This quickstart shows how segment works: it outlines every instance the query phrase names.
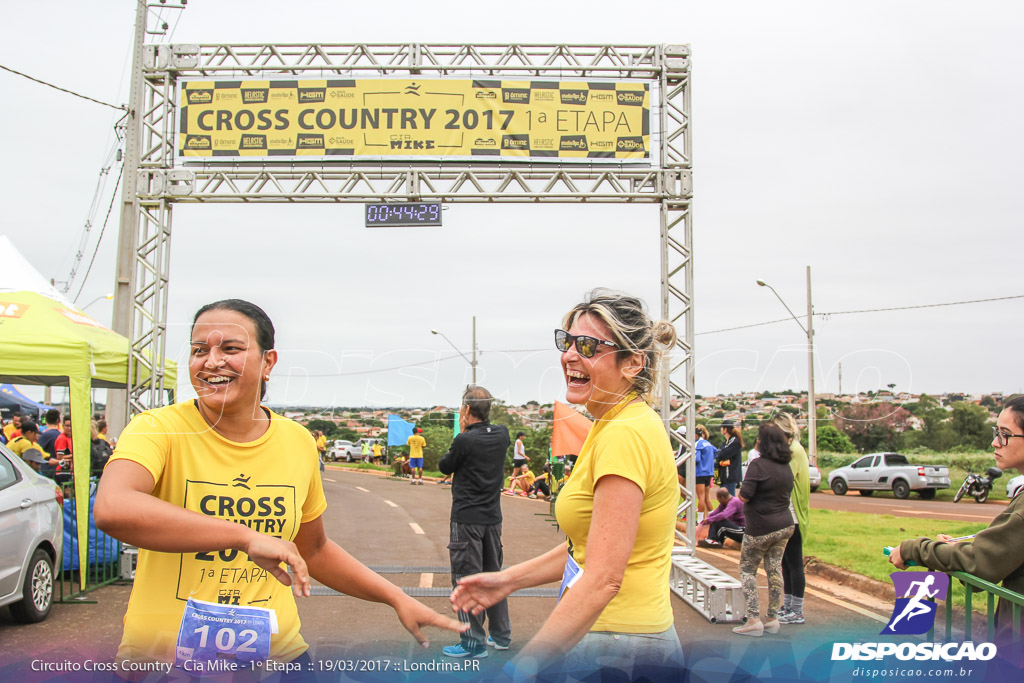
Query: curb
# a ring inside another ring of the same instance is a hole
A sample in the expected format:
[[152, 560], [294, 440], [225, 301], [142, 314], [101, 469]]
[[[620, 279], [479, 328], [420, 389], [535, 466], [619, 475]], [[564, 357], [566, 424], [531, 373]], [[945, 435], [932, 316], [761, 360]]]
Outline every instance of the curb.
[[[991, 503], [1006, 506], [1012, 501], [1004, 499], [989, 499], [985, 504]], [[837, 495], [829, 488], [822, 486], [818, 491], [814, 492], [833, 496]], [[948, 502], [952, 503], [952, 501], [944, 501], [940, 500], [939, 502]], [[925, 501], [929, 503], [933, 501]], [[899, 500], [894, 498], [893, 500]]]

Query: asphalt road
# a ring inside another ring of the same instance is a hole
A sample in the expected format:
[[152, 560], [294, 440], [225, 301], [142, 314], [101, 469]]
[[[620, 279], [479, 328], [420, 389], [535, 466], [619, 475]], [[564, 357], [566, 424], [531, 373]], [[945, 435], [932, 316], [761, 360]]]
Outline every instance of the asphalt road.
[[[431, 483], [413, 487], [407, 481], [329, 467], [324, 480], [329, 507], [324, 519], [328, 535], [369, 566], [404, 570], [386, 575], [398, 585], [409, 588], [436, 587], [445, 595], [450, 587], [450, 576], [442, 570], [448, 563], [447, 549], [450, 489]], [[886, 603], [831, 586], [811, 585], [806, 601], [807, 626], [784, 626], [781, 633], [756, 640], [732, 635], [731, 624], [712, 624], [677, 596], [672, 596], [675, 624], [690, 666], [719, 671], [750, 659], [749, 669], [771, 668], [771, 658], [783, 655], [792, 660], [795, 651], [827, 651], [832, 642], [876, 639], [888, 616]], [[67, 680], [65, 676], [32, 672], [32, 661], [112, 662], [121, 634], [121, 622], [130, 592], [130, 583], [104, 587], [88, 594], [89, 604], [57, 604], [46, 622], [28, 626], [14, 625], [6, 608], [0, 609], [0, 680], [37, 681]], [[456, 635], [438, 631], [431, 633], [431, 648], [422, 651], [400, 625], [390, 608], [341, 595], [321, 595], [298, 601], [303, 633], [315, 660], [342, 663], [377, 658], [395, 667], [384, 674], [368, 672], [353, 676], [357, 680], [418, 680], [415, 674], [397, 673], [414, 663], [445, 662], [439, 647], [456, 642]], [[520, 562], [565, 541], [548, 516], [548, 504], [542, 501], [503, 497], [505, 564]], [[514, 638], [512, 650], [492, 654], [476, 678], [487, 679], [538, 631], [556, 603], [552, 597], [514, 597], [509, 601]], [[738, 551], [699, 552], [698, 557], [731, 575], [738, 576]], [[440, 612], [451, 613], [447, 597], [422, 597], [423, 601]], [[760, 576], [762, 608], [768, 596], [764, 575]], [[814, 494], [813, 501], [836, 497]]]
[[850, 492], [843, 496], [837, 496], [829, 490], [820, 490], [810, 495], [810, 504], [813, 508], [910, 517], [941, 519], [955, 521], [988, 523], [1006, 507], [1006, 501], [989, 501], [983, 504], [978, 504], [972, 499], [966, 499], [958, 503], [935, 500], [923, 500], [915, 494], [904, 500], [897, 499], [889, 492], [877, 492], [870, 496], [863, 496], [856, 492]]

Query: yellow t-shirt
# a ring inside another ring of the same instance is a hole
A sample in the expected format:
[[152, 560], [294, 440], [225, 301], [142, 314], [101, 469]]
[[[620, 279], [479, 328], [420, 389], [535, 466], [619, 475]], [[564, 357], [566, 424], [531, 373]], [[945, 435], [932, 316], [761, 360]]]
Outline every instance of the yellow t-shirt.
[[520, 479], [521, 481], [525, 479], [525, 482], [528, 487], [533, 485], [534, 481], [535, 481], [536, 477], [532, 471], [527, 470], [525, 476]]
[[644, 494], [635, 543], [630, 555], [620, 590], [604, 609], [591, 630], [636, 633], [656, 633], [668, 629], [673, 623], [669, 584], [669, 577], [679, 491], [672, 450], [663, 422], [651, 408], [642, 401], [626, 405], [625, 401], [613, 408], [591, 428], [571, 475], [557, 497], [555, 509], [558, 524], [570, 539], [572, 556], [585, 572], [587, 561], [587, 540], [593, 513], [594, 489], [598, 480], [605, 475], [616, 475], [636, 483]]
[[[234, 521], [272, 536], [293, 540], [301, 524], [318, 518], [326, 508], [315, 444], [309, 432], [299, 424], [270, 412], [271, 422], [268, 431], [254, 442], [236, 443], [223, 438], [209, 427], [192, 401], [144, 412], [132, 420], [125, 430], [110, 460], [128, 459], [145, 467], [155, 479], [154, 496], [193, 511]], [[223, 604], [250, 605], [275, 609], [280, 631], [271, 637], [271, 658], [288, 662], [303, 653], [308, 647], [299, 632], [300, 622], [291, 589], [250, 561], [244, 553], [233, 551], [176, 554], [140, 549], [135, 580], [124, 622], [124, 633], [117, 655], [118, 660], [174, 661], [177, 633], [188, 597]]]
[[8, 422], [3, 428], [4, 433], [7, 438], [8, 442], [12, 441], [14, 432], [19, 430], [19, 428], [15, 426], [13, 422]]
[[325, 436], [321, 435], [316, 440], [316, 446], [318, 451], [322, 453], [326, 451], [326, 445], [327, 441]]
[[373, 455], [375, 458], [381, 456], [382, 450], [382, 446], [378, 443], [374, 443], [372, 447]]
[[418, 434], [414, 434], [408, 438], [407, 443], [410, 449], [410, 458], [423, 458], [423, 449], [426, 444], [425, 438]]
[[8, 448], [18, 456], [22, 457], [25, 451], [34, 448], [41, 451], [45, 450], [43, 449], [23, 436], [18, 436], [8, 442]]

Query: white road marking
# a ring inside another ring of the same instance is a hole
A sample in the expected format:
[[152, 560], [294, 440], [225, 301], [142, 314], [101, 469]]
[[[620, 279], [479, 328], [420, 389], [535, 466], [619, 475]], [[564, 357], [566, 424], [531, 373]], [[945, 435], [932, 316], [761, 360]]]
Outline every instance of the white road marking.
[[362, 487], [358, 487], [357, 485], [356, 489], [365, 492], [371, 492], [367, 489]]
[[400, 507], [396, 504], [389, 500], [384, 500], [385, 504], [386, 504], [394, 508]]
[[419, 588], [433, 588], [433, 573], [422, 573], [420, 576]]
[[336, 483], [336, 480], [325, 477], [323, 477], [323, 480], [328, 482], [335, 483]]
[[411, 522], [409, 524], [413, 531], [417, 534], [421, 535], [425, 535], [425, 533], [419, 525], [415, 523]]

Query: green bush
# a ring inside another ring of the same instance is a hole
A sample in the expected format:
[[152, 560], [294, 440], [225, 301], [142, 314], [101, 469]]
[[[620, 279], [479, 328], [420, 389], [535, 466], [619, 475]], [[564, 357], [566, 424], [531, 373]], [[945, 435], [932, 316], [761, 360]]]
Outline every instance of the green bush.
[[[856, 449], [853, 443], [846, 435], [830, 424], [820, 426], [816, 428], [817, 449], [837, 453], [855, 453]], [[802, 435], [802, 440], [806, 440], [806, 436]]]
[[434, 422], [425, 423], [421, 422], [424, 438], [426, 442], [424, 449], [424, 470], [437, 470], [438, 464], [443, 456], [448, 450], [453, 439], [452, 427], [442, 423]]
[[831, 470], [851, 464], [861, 455], [857, 454], [832, 453], [818, 451], [818, 467], [822, 470]]

